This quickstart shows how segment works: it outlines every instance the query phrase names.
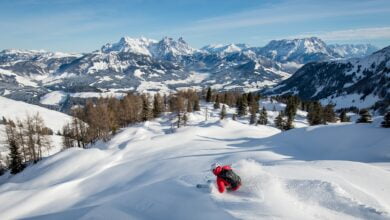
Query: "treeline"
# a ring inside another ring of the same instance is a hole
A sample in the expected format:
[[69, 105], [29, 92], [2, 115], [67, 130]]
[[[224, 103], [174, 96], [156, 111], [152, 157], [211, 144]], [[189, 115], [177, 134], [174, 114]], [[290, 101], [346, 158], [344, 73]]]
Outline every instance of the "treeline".
[[[271, 100], [274, 99], [287, 105], [285, 111], [280, 113], [280, 115], [289, 115], [288, 111], [292, 113], [299, 109], [308, 112], [307, 119], [310, 125], [316, 125], [323, 124], [334, 123], [338, 121], [343, 122], [350, 122], [351, 120], [349, 116], [347, 116], [347, 112], [352, 112], [360, 115], [356, 122], [357, 123], [372, 123], [372, 116], [369, 110], [365, 108], [361, 109], [355, 108], [357, 107], [342, 108], [336, 111], [334, 109], [335, 106], [332, 104], [328, 104], [324, 106], [318, 101], [313, 101], [301, 100], [295, 96], [277, 96], [275, 97], [271, 97]], [[390, 112], [387, 112], [382, 123], [382, 127], [390, 127]], [[278, 126], [278, 124], [289, 123], [285, 121], [281, 123], [282, 119], [278, 116], [280, 118], [277, 118], [278, 123], [275, 122], [276, 126], [280, 128], [284, 126]]]
[[[2, 119], [2, 124], [5, 124], [5, 145], [9, 147], [10, 152], [8, 156], [5, 161], [6, 166], [11, 170], [11, 174], [15, 174], [23, 170], [26, 165], [30, 163], [35, 163], [42, 159], [44, 151], [49, 151], [52, 146], [50, 136], [48, 135], [53, 135], [53, 131], [45, 126], [43, 118], [38, 113], [31, 116], [28, 114], [24, 120], [19, 120], [19, 119], [15, 121], [3, 118]], [[2, 164], [0, 168], [3, 172], [7, 168]]]
[[119, 129], [133, 124], [150, 120], [159, 117], [165, 112], [173, 112], [172, 124], [176, 127], [180, 127], [187, 124], [189, 112], [200, 111], [200, 98], [198, 93], [193, 90], [186, 90], [174, 94], [166, 95], [161, 95], [158, 93], [152, 96], [148, 94], [136, 94], [130, 93], [121, 99], [113, 98], [99, 98], [96, 102], [88, 101], [84, 107], [75, 108], [72, 112], [74, 118], [72, 122], [64, 126], [62, 130], [64, 148], [77, 147], [85, 148], [88, 144], [92, 144], [99, 140], [108, 141], [111, 137], [117, 133]]
[[[222, 102], [222, 107], [220, 115], [220, 118], [223, 119], [227, 116], [226, 111], [225, 104], [231, 107], [236, 107], [236, 112], [232, 115], [232, 119], [235, 120], [239, 117], [245, 117], [249, 115], [249, 124], [256, 125], [266, 125], [269, 123], [267, 113], [265, 106], [260, 106], [259, 101], [262, 97], [260, 93], [250, 93], [228, 92], [213, 92], [209, 87], [206, 94], [206, 102], [214, 102], [214, 109], [219, 109]], [[274, 121], [276, 127], [282, 130], [287, 130], [293, 128], [293, 124], [292, 123], [295, 116], [298, 108], [301, 102], [298, 97], [294, 96], [280, 96], [276, 97], [270, 97], [271, 103], [274, 100], [281, 102], [286, 103], [286, 107], [284, 111], [281, 111]]]
[[[287, 130], [293, 128], [292, 121], [295, 116], [298, 109], [307, 112], [307, 119], [310, 125], [316, 125], [323, 124], [334, 123], [339, 120], [342, 122], [347, 122], [351, 120], [346, 114], [346, 110], [340, 112], [338, 117], [334, 109], [335, 106], [331, 104], [328, 104], [324, 106], [318, 101], [306, 100], [302, 100], [298, 97], [289, 95], [287, 96], [277, 96], [272, 98], [286, 104], [286, 108], [284, 112], [280, 112], [279, 116], [277, 118], [275, 123], [278, 128], [283, 128], [283, 124], [287, 125], [281, 130]], [[282, 119], [286, 115], [288, 120], [283, 121]]]

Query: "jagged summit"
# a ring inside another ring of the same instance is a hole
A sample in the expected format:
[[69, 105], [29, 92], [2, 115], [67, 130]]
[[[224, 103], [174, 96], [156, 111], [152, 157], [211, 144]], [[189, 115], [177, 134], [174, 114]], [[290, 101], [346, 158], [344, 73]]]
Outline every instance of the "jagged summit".
[[129, 53], [140, 54], [150, 56], [156, 58], [161, 58], [169, 54], [174, 56], [183, 55], [189, 55], [195, 52], [196, 50], [188, 45], [181, 36], [177, 41], [169, 37], [165, 37], [159, 41], [142, 37], [140, 38], [122, 37], [118, 42], [113, 44], [109, 43], [105, 45], [101, 48], [101, 52], [105, 53], [116, 52], [124, 52]]
[[174, 56], [189, 55], [193, 54], [196, 50], [188, 45], [181, 36], [176, 42], [173, 38], [167, 37], [165, 37], [157, 43], [152, 45], [151, 44], [150, 50], [152, 54], [156, 57]]
[[156, 43], [157, 41], [151, 39], [143, 38], [139, 38], [123, 37], [118, 41], [120, 42], [114, 43], [112, 44], [108, 43], [101, 48], [101, 51], [105, 53], [114, 52], [130, 52], [138, 54], [151, 55], [148, 48], [152, 43]]

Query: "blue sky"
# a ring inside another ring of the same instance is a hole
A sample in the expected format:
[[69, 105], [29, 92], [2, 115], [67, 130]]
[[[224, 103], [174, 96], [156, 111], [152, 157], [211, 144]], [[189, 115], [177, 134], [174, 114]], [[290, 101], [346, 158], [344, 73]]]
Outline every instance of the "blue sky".
[[182, 36], [191, 46], [198, 48], [208, 44], [225, 43], [247, 43], [252, 46], [261, 46], [273, 39], [295, 38], [313, 36], [317, 36], [329, 43], [371, 43], [379, 47], [390, 46], [390, 0], [275, 0], [269, 1], [261, 0], [87, 0], [0, 0], [0, 50], [9, 48], [32, 49], [44, 49], [49, 51], [86, 52], [98, 49], [105, 43], [118, 41], [121, 36], [141, 37], [142, 36], [159, 40], [166, 35], [175, 38]]

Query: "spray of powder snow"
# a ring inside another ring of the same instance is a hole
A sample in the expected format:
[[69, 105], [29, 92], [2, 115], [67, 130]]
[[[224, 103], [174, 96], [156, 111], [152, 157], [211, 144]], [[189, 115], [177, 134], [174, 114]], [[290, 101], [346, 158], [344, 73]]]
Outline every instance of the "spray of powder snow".
[[[315, 209], [309, 205], [301, 201], [286, 188], [286, 181], [265, 171], [261, 165], [255, 161], [251, 160], [241, 160], [231, 166], [242, 179], [242, 185], [239, 191], [220, 194], [214, 185], [211, 190], [212, 197], [228, 212], [239, 219], [257, 219], [261, 217], [262, 219], [285, 218], [308, 219], [322, 216], [322, 209]], [[285, 210], [282, 212], [279, 210]]]

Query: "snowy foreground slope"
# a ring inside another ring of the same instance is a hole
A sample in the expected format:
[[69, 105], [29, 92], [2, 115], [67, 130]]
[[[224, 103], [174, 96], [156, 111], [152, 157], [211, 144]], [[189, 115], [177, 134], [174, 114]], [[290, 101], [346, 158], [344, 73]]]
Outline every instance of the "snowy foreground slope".
[[[390, 142], [389, 129], [378, 128], [378, 119], [372, 124], [340, 124], [324, 126], [304, 127], [281, 133], [278, 129], [267, 126], [251, 126], [231, 120], [218, 121], [216, 115], [212, 115], [207, 122], [203, 121], [203, 112], [190, 115], [190, 126], [178, 129], [175, 133], [171, 133], [170, 124], [164, 119], [146, 123], [123, 130], [107, 143], [101, 143], [95, 148], [84, 150], [73, 148], [47, 158], [10, 179], [0, 178], [0, 219], [193, 219], [390, 219]], [[215, 161], [231, 165], [243, 179], [243, 187], [237, 192], [220, 194], [214, 186], [209, 190], [195, 188], [196, 183], [203, 183], [213, 178], [208, 166]]]

